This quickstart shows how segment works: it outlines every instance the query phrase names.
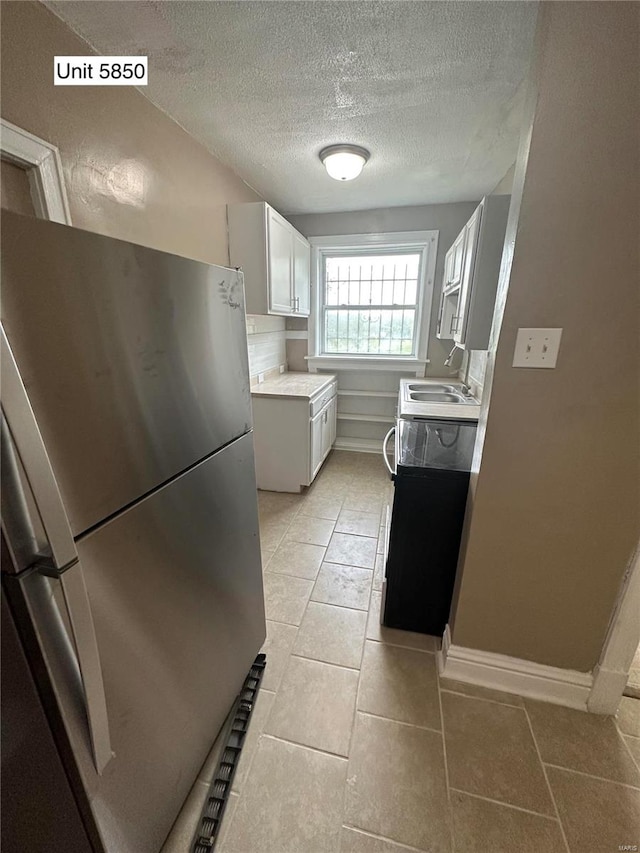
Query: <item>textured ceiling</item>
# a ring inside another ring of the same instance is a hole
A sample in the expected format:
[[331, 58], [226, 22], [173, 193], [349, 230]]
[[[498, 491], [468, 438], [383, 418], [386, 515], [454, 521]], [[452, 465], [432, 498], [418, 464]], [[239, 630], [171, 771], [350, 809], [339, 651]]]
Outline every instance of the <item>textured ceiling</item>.
[[[52, 2], [46, 4], [100, 53], [149, 55], [149, 85], [143, 92], [283, 213], [319, 212], [472, 200], [491, 190], [516, 157], [525, 78], [528, 69], [537, 5], [529, 2], [404, 2], [296, 0], [292, 2], [215, 2], [83, 2]], [[330, 180], [316, 155], [324, 146], [341, 142], [364, 145], [372, 155], [360, 178], [347, 184]]]

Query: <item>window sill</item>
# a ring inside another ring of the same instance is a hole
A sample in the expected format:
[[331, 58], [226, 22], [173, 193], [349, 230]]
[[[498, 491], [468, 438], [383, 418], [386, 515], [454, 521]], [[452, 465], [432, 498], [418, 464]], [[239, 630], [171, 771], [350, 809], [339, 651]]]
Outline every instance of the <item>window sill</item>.
[[352, 370], [366, 370], [410, 373], [414, 373], [420, 377], [424, 376], [426, 366], [430, 361], [426, 359], [419, 359], [412, 357], [397, 357], [371, 356], [365, 355], [361, 356], [349, 355], [320, 355], [306, 357], [310, 370], [325, 369]]

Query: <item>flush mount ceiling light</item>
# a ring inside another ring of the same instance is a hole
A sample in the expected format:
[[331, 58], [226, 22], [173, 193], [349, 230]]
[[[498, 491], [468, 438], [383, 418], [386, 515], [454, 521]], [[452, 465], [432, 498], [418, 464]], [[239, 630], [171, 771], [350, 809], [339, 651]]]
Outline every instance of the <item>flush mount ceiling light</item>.
[[340, 181], [352, 180], [359, 176], [370, 155], [368, 150], [360, 146], [345, 144], [337, 144], [325, 148], [318, 154], [330, 177]]

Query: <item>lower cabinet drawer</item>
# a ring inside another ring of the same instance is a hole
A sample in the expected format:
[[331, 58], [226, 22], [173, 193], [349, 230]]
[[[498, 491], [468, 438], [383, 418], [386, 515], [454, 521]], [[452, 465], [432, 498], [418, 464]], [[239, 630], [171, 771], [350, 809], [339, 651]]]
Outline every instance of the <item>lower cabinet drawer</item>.
[[314, 417], [319, 412], [336, 396], [337, 390], [337, 383], [333, 382], [328, 388], [324, 389], [322, 393], [311, 399], [310, 404], [310, 417]]

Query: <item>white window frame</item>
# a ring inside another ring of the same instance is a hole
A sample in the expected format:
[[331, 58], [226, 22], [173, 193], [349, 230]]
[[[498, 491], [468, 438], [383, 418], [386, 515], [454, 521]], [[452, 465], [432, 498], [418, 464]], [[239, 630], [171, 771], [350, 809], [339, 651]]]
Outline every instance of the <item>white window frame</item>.
[[[326, 368], [333, 369], [345, 369], [396, 370], [406, 372], [415, 372], [419, 377], [424, 375], [428, 361], [427, 355], [428, 337], [432, 308], [439, 231], [395, 232], [325, 236], [308, 238], [311, 245], [311, 314], [309, 322], [309, 350], [308, 365], [311, 372]], [[358, 254], [371, 249], [382, 249], [390, 251], [421, 253], [418, 281], [418, 302], [416, 322], [416, 350], [412, 356], [392, 355], [376, 355], [326, 354], [322, 352], [323, 338], [322, 322], [324, 293], [323, 273], [325, 257], [352, 252]]]

